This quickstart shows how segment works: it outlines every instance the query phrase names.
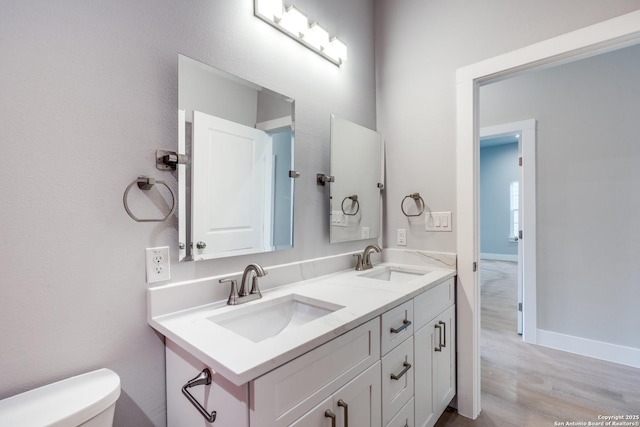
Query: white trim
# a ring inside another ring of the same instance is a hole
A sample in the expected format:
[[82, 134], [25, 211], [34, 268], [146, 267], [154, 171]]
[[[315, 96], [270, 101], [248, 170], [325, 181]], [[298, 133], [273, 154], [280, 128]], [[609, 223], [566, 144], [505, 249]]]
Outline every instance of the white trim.
[[559, 333], [551, 331], [538, 329], [537, 332], [538, 344], [544, 346], [585, 356], [625, 365], [640, 368], [640, 349], [583, 338]]
[[286, 116], [274, 119], [256, 123], [255, 128], [260, 130], [269, 131], [273, 131], [281, 129], [290, 128], [292, 127], [292, 120], [291, 116]]
[[478, 89], [480, 84], [492, 82], [524, 72], [569, 62], [640, 43], [640, 11], [636, 11], [483, 61], [457, 70], [457, 137], [456, 172], [457, 232], [456, 243], [458, 256], [457, 307], [458, 361], [458, 410], [461, 415], [474, 419], [480, 414], [481, 373], [480, 368], [480, 307], [478, 274], [472, 270], [479, 256], [478, 233], [478, 172], [479, 168]]
[[518, 262], [518, 255], [504, 254], [482, 253], [480, 255], [480, 259], [489, 260], [505, 261]]

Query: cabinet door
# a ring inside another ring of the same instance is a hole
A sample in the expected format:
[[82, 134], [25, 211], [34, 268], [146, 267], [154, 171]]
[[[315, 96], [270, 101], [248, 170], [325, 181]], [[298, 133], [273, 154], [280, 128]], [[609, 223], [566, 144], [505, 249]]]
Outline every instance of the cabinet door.
[[[440, 347], [440, 351], [434, 351], [434, 409], [438, 415], [444, 411], [454, 396], [456, 391], [455, 374], [456, 370], [455, 363], [455, 308], [453, 305], [438, 316], [434, 327], [439, 326], [442, 332], [442, 340]], [[435, 339], [439, 339], [439, 332]]]
[[433, 374], [432, 376], [434, 350], [438, 337], [437, 332], [434, 327], [434, 320], [421, 328], [414, 334], [414, 385], [415, 389], [414, 393], [415, 409], [415, 426], [420, 427], [429, 427], [434, 425], [437, 418], [435, 418], [433, 404]]
[[337, 427], [377, 427], [381, 425], [381, 413], [380, 409], [381, 401], [381, 363], [378, 362], [357, 377], [334, 394], [334, 406], [338, 419]]
[[289, 426], [292, 427], [332, 427], [330, 415], [336, 416], [333, 405], [333, 398], [329, 397], [324, 401]]
[[[380, 374], [381, 376], [380, 361], [376, 363], [343, 387], [334, 394], [290, 425], [292, 427], [379, 427], [381, 423], [380, 407], [381, 397]], [[335, 416], [335, 424], [331, 418]]]
[[456, 392], [455, 345], [455, 306], [451, 306], [414, 334], [415, 360], [415, 422], [418, 427], [432, 427], [453, 398]]
[[250, 426], [255, 427], [283, 427], [291, 424], [341, 388], [378, 361], [380, 357], [380, 319], [376, 318], [338, 337], [252, 381], [251, 386], [252, 403], [250, 409]]

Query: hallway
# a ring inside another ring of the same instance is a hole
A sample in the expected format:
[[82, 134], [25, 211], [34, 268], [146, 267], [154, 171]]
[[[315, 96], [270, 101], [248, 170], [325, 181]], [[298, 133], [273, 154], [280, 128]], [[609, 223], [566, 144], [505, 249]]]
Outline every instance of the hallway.
[[[633, 368], [552, 349], [524, 343], [516, 332], [516, 263], [511, 262], [482, 260], [481, 265], [482, 332], [481, 341], [482, 381], [481, 414], [475, 421], [459, 416], [454, 411], [446, 412], [436, 423], [436, 427], [451, 426], [529, 426], [533, 427], [554, 426], [554, 422], [600, 422], [599, 416], [622, 415], [640, 415], [640, 370]], [[636, 419], [629, 425], [640, 425]]]

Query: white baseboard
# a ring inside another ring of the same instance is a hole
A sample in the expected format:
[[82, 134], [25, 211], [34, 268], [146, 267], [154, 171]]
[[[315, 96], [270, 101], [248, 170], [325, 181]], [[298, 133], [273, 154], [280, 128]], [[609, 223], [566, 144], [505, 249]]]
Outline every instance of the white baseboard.
[[518, 260], [518, 255], [501, 254], [481, 253], [480, 256], [481, 259], [490, 260], [508, 261], [512, 261], [517, 262]]
[[633, 367], [640, 368], [640, 349], [613, 344], [579, 337], [572, 336], [550, 331], [537, 329], [537, 344], [548, 347], [573, 353]]

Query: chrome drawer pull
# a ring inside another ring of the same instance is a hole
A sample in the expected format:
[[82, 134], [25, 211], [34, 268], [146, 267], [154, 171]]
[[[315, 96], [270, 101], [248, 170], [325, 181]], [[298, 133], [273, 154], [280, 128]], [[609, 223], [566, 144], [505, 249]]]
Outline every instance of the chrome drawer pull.
[[332, 427], [336, 427], [336, 415], [329, 409], [327, 409], [324, 414], [325, 416], [331, 418], [331, 425]]
[[349, 425], [348, 406], [341, 398], [339, 401], [338, 399], [337, 405], [344, 408], [345, 419], [344, 426], [344, 427], [348, 427]]
[[403, 364], [404, 368], [401, 372], [396, 375], [397, 374], [392, 374], [391, 373], [390, 378], [394, 380], [398, 380], [410, 369], [412, 365], [407, 362], [404, 362]]
[[403, 325], [400, 327], [396, 329], [394, 328], [390, 328], [390, 332], [393, 333], [398, 333], [410, 326], [412, 322], [406, 319], [403, 320]]
[[442, 334], [443, 340], [443, 344], [442, 342], [441, 347], [446, 347], [446, 323], [442, 321], [439, 321], [439, 324], [441, 324], [443, 328], [443, 332]]
[[440, 325], [438, 324], [434, 325], [434, 327], [438, 329], [439, 335], [438, 342], [438, 346], [434, 348], [434, 351], [438, 351], [438, 352], [442, 351], [442, 344], [441, 346], [442, 338], [442, 329]]

